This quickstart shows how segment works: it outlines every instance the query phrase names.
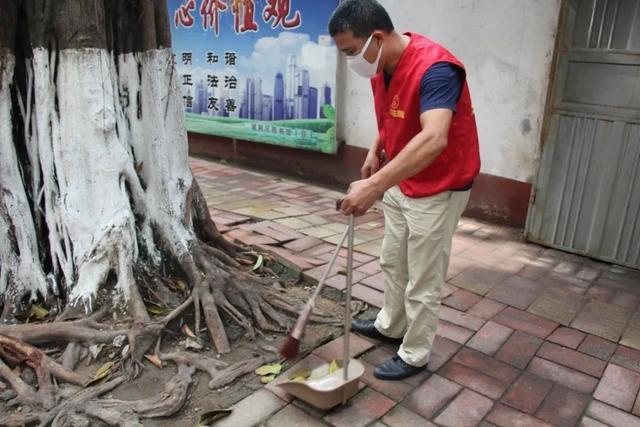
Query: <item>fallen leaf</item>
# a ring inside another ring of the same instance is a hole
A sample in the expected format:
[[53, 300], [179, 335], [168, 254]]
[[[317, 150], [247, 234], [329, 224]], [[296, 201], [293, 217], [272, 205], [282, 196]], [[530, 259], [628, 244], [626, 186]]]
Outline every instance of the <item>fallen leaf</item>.
[[338, 364], [337, 364], [336, 360], [333, 360], [330, 365], [329, 368], [329, 374], [331, 374], [338, 370], [339, 368]]
[[281, 371], [283, 366], [279, 363], [273, 363], [275, 364], [270, 364], [264, 365], [256, 369], [255, 372], [256, 374], [261, 376], [272, 375], [278, 375]]
[[143, 162], [141, 162], [137, 164], [136, 163], [135, 168], [136, 172], [139, 173], [142, 171], [143, 167]]
[[160, 315], [168, 313], [168, 309], [152, 303], [147, 303], [146, 305], [146, 309], [148, 313], [155, 315]]
[[157, 355], [145, 355], [144, 357], [148, 360], [155, 366], [160, 369], [164, 368], [163, 367], [162, 361], [160, 359]]
[[181, 330], [183, 334], [187, 336], [192, 338], [196, 338], [196, 336], [186, 323], [182, 326]]
[[107, 362], [100, 367], [96, 372], [94, 376], [85, 386], [86, 387], [90, 386], [96, 383], [105, 378], [110, 374], [111, 370], [115, 364], [114, 360], [109, 362]]
[[257, 258], [256, 262], [252, 268], [252, 271], [259, 271], [262, 267], [264, 262], [264, 258], [263, 255], [258, 255], [258, 260]]
[[28, 317], [34, 317], [38, 320], [41, 320], [48, 316], [49, 312], [48, 310], [37, 304], [33, 304], [31, 307], [30, 316]]
[[261, 377], [261, 383], [263, 384], [267, 384], [275, 380], [277, 376], [278, 375], [273, 374], [269, 374]]
[[187, 291], [187, 283], [181, 280], [178, 280], [175, 282], [177, 286], [183, 293]]
[[309, 378], [311, 374], [311, 370], [302, 370], [304, 371], [299, 371], [295, 373], [292, 377], [291, 381], [305, 381]]
[[215, 410], [207, 411], [200, 416], [198, 423], [195, 427], [201, 427], [205, 426], [210, 425], [216, 421], [229, 415], [232, 413], [232, 409], [217, 409]]

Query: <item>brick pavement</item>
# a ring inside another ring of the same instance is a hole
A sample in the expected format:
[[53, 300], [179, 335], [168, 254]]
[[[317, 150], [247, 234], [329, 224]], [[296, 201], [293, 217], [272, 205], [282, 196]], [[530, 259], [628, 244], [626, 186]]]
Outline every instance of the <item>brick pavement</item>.
[[[363, 360], [367, 368], [361, 392], [345, 406], [325, 413], [265, 388], [246, 398], [238, 407], [261, 408], [259, 415], [253, 411], [237, 411], [220, 425], [300, 426], [304, 425], [395, 426], [465, 425], [504, 426], [584, 425], [640, 426], [640, 273], [523, 242], [518, 231], [464, 218], [454, 237], [451, 265], [443, 293], [443, 307], [434, 351], [426, 373], [394, 384], [377, 381], [371, 374], [372, 367], [392, 354], [393, 348], [354, 337], [352, 353]], [[304, 281], [317, 282], [345, 225], [345, 218], [335, 212], [335, 201], [342, 194], [328, 189], [192, 158], [192, 168], [207, 199], [214, 220], [226, 237], [270, 253], [293, 267]], [[379, 308], [383, 300], [383, 281], [378, 260], [384, 229], [380, 205], [357, 221], [354, 297]], [[343, 292], [346, 254], [344, 250], [326, 285]], [[310, 357], [341, 358], [341, 338], [314, 351]]]

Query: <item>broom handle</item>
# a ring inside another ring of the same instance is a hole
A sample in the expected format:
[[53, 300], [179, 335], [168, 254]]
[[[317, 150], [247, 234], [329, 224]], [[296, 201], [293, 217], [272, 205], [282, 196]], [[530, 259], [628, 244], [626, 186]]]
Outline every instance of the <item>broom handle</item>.
[[325, 270], [314, 292], [301, 311], [291, 333], [292, 337], [298, 340], [300, 339], [303, 333], [305, 326], [311, 315], [314, 307], [316, 298], [320, 293], [328, 276], [330, 273], [334, 265], [341, 248], [348, 234], [349, 227], [347, 226]]
[[[328, 276], [333, 268], [334, 264], [347, 236], [349, 231], [348, 225], [341, 238], [337, 244], [336, 248], [326, 268], [323, 273], [319, 282], [311, 298], [308, 303], [308, 305], [313, 306], [315, 305], [315, 301], [317, 297], [320, 293]], [[346, 273], [349, 273], [348, 268]]]
[[355, 219], [353, 213], [349, 217], [349, 221], [347, 230], [348, 237], [347, 242], [348, 248], [346, 274], [346, 296], [345, 319], [344, 347], [343, 360], [343, 376], [345, 383], [348, 381], [348, 367], [350, 359], [349, 342], [349, 338], [351, 327], [351, 292], [352, 280], [353, 258], [354, 234]]

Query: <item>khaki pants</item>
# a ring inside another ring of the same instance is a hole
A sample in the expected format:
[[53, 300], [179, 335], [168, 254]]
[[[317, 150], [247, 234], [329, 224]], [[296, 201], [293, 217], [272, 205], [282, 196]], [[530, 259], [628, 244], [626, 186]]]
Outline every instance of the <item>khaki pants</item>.
[[380, 263], [384, 274], [384, 306], [377, 316], [375, 327], [383, 334], [394, 338], [405, 337], [397, 354], [407, 363], [414, 366], [424, 366], [428, 362], [437, 328], [441, 298], [441, 290], [448, 267], [453, 235], [460, 217], [469, 199], [470, 191], [460, 192], [444, 192], [431, 197], [419, 198], [407, 198], [396, 185], [386, 192], [383, 199], [385, 222], [385, 232]]

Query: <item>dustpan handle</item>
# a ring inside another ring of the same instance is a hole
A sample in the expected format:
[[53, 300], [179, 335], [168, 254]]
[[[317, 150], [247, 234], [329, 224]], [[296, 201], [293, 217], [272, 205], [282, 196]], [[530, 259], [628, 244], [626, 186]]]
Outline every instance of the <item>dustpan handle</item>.
[[349, 343], [349, 339], [351, 327], [351, 291], [352, 281], [353, 259], [354, 233], [355, 221], [353, 213], [349, 217], [347, 241], [348, 250], [347, 254], [346, 279], [346, 291], [345, 314], [345, 327], [343, 351], [343, 376], [345, 383], [348, 379], [348, 367], [350, 358]]

